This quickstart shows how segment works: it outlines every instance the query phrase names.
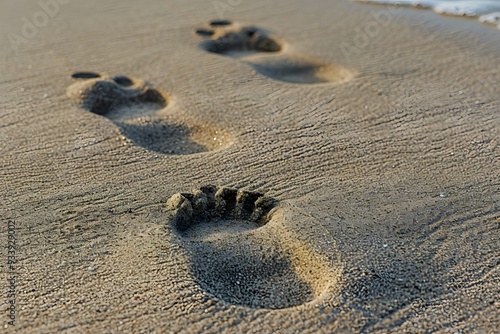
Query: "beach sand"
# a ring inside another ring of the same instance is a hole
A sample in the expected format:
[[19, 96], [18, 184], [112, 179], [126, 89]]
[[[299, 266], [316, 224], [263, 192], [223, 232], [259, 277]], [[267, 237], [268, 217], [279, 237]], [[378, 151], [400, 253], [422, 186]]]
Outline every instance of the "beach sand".
[[[500, 327], [500, 183], [499, 156], [500, 36], [497, 30], [472, 19], [453, 18], [411, 8], [401, 9], [343, 1], [254, 0], [226, 1], [147, 0], [42, 2], [22, 0], [2, 3], [0, 31], [1, 242], [1, 310], [14, 309], [15, 326], [9, 325], [9, 312], [0, 313], [2, 333], [334, 333], [496, 333]], [[16, 236], [16, 249], [8, 253], [8, 234]], [[8, 255], [15, 257], [15, 266], [8, 265]]]

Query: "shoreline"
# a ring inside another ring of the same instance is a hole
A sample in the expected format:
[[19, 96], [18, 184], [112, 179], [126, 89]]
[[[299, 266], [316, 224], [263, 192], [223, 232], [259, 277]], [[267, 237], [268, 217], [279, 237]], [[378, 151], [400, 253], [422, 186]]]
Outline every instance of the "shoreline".
[[[22, 21], [42, 10], [38, 3], [18, 2], [0, 15], [2, 92], [0, 120], [2, 165], [1, 241], [8, 245], [8, 224], [15, 221], [16, 249], [16, 325], [5, 327], [6, 332], [249, 332], [367, 332], [373, 333], [402, 332], [490, 331], [500, 327], [498, 274], [500, 207], [498, 157], [500, 72], [497, 65], [500, 52], [499, 32], [476, 22], [403, 7], [393, 14], [389, 8], [346, 1], [320, 0], [310, 4], [297, 1], [243, 1], [220, 7], [201, 1], [116, 1], [104, 3], [94, 1], [59, 3], [59, 9], [16, 54], [7, 33], [22, 34]], [[210, 223], [202, 228], [197, 223], [184, 235], [169, 224], [167, 201], [178, 193], [184, 194], [197, 219], [210, 211]], [[217, 203], [223, 211], [199, 209]], [[0, 305], [9, 308], [10, 299], [2, 297]], [[6, 313], [1, 316], [2, 326], [11, 321]], [[237, 56], [242, 51], [254, 53], [250, 58]], [[209, 185], [217, 186], [212, 199]], [[7, 267], [7, 250], [2, 265]]]

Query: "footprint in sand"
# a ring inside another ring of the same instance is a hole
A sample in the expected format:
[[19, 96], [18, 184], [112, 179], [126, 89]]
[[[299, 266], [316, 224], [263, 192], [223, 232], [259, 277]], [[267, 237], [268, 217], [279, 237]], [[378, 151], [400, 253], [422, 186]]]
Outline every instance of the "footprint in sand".
[[202, 48], [209, 52], [230, 56], [241, 60], [247, 63], [258, 72], [273, 79], [293, 83], [305, 84], [332, 83], [344, 82], [352, 79], [353, 75], [351, 71], [344, 67], [324, 63], [311, 57], [298, 55], [290, 51], [290, 47], [285, 43], [270, 35], [266, 30], [253, 26], [245, 26], [226, 20], [218, 20], [210, 22], [209, 27], [196, 29], [196, 34], [206, 39], [201, 44]]
[[167, 202], [167, 210], [169, 214], [169, 225], [175, 232], [188, 254], [193, 275], [203, 290], [228, 303], [254, 308], [280, 309], [301, 305], [316, 299], [327, 290], [334, 279], [327, 268], [332, 267], [321, 261], [321, 256], [309, 250], [305, 244], [300, 242], [285, 228], [283, 210], [277, 201], [261, 193], [214, 186], [205, 186], [190, 193], [175, 194]]
[[222, 129], [190, 119], [177, 117], [166, 108], [169, 102], [166, 96], [142, 81], [124, 76], [110, 77], [104, 74], [89, 72], [79, 72], [72, 75], [76, 82], [67, 88], [67, 96], [77, 101], [82, 108], [109, 119], [118, 126], [123, 136], [133, 143], [146, 149], [160, 153], [181, 155], [198, 153], [220, 149], [230, 144], [230, 136]]

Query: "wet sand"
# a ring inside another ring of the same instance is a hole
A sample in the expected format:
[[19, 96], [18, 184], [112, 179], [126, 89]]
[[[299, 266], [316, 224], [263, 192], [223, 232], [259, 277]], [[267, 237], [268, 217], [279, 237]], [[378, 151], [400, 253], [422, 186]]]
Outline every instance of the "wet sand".
[[[430, 11], [339, 1], [180, 1], [48, 1], [52, 7], [24, 0], [5, 4], [0, 16], [0, 84], [1, 194], [0, 217], [2, 309], [10, 307], [8, 278], [15, 277], [15, 326], [10, 326], [7, 311], [0, 315], [5, 332], [34, 333], [197, 333], [279, 333], [389, 333], [494, 333], [500, 326], [500, 211], [499, 128], [500, 36], [497, 30], [473, 20], [440, 16]], [[9, 221], [15, 222], [15, 269], [8, 264]]]

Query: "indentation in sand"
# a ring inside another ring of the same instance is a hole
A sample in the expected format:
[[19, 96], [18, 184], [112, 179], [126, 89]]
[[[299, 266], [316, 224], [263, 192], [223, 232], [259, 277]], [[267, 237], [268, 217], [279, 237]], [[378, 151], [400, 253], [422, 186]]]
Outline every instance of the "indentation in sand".
[[352, 72], [344, 67], [322, 63], [321, 61], [305, 58], [293, 57], [250, 57], [247, 58], [252, 68], [259, 73], [274, 79], [292, 83], [305, 84], [309, 84], [328, 83], [335, 82], [339, 83], [348, 81], [353, 78]]
[[160, 153], [181, 155], [198, 153], [221, 149], [232, 143], [230, 135], [222, 129], [212, 125], [203, 123], [196, 120], [176, 117], [165, 110], [168, 104], [167, 96], [140, 80], [120, 75], [112, 78], [106, 75], [93, 72], [77, 72], [71, 76], [78, 81], [67, 88], [67, 95], [72, 99], [78, 101], [81, 107], [93, 113], [106, 117], [118, 126], [124, 138], [143, 148]]
[[213, 21], [209, 23], [210, 28], [196, 28], [196, 34], [205, 38], [205, 41], [201, 42], [201, 47], [206, 51], [236, 58], [247, 63], [259, 73], [273, 79], [293, 83], [303, 84], [334, 83], [344, 82], [353, 78], [353, 73], [348, 69], [338, 65], [330, 64], [309, 57], [288, 52], [285, 47], [285, 43], [270, 34], [265, 30], [255, 26], [245, 26], [226, 20], [222, 21]]
[[330, 266], [319, 256], [293, 237], [283, 226], [284, 215], [277, 201], [261, 193], [214, 186], [207, 186], [189, 193], [175, 194], [167, 202], [170, 226], [176, 231], [189, 256], [193, 274], [203, 290], [229, 303], [255, 308], [281, 309], [301, 305], [316, 299], [325, 292], [336, 279], [327, 268]]

